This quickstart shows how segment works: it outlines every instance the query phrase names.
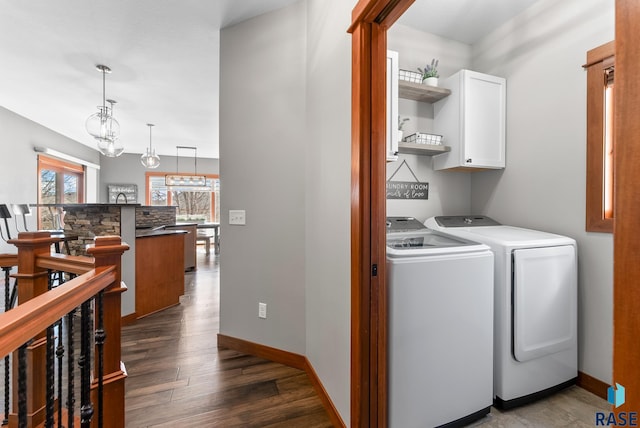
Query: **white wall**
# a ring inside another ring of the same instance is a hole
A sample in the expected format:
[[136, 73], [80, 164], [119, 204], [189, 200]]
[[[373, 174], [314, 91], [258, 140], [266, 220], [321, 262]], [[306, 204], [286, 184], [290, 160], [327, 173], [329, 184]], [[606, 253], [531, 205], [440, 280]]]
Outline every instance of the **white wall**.
[[[78, 158], [94, 164], [100, 164], [99, 152], [55, 132], [0, 106], [0, 147], [2, 151], [0, 157], [0, 182], [4, 184], [0, 188], [0, 203], [8, 204], [13, 203], [23, 203], [36, 204], [38, 195], [37, 153], [33, 150], [34, 146], [46, 147]], [[29, 230], [36, 230], [37, 219], [35, 213], [27, 217]], [[0, 252], [15, 252], [15, 247], [0, 240]], [[9, 224], [13, 238], [17, 237], [14, 220], [9, 218]], [[22, 225], [19, 221], [20, 226], [22, 231]]]
[[[391, 199], [387, 201], [387, 216], [412, 216], [421, 221], [436, 215], [448, 215], [465, 214], [470, 211], [471, 172], [433, 171], [432, 157], [409, 154], [400, 154], [398, 161], [387, 163], [387, 180], [398, 170], [392, 180], [407, 181], [415, 180], [405, 165], [398, 169], [404, 160], [420, 182], [429, 182], [429, 200], [395, 200]], [[470, 67], [472, 57], [469, 45], [420, 31], [400, 24], [394, 24], [389, 31], [387, 45], [389, 49], [399, 52], [399, 67], [404, 70], [417, 71], [417, 66], [422, 68], [434, 58], [439, 60], [439, 74], [442, 79], [462, 69]], [[409, 118], [404, 127], [404, 137], [417, 132], [428, 133], [433, 132], [433, 106], [428, 103], [399, 99], [399, 113], [401, 118]]]
[[[172, 173], [176, 172], [176, 168], [180, 168], [179, 172], [184, 173], [193, 173], [194, 169], [193, 157], [191, 159], [180, 157], [178, 166], [176, 166], [176, 156], [162, 156], [158, 168], [151, 170], [146, 169], [140, 162], [141, 154], [125, 154], [115, 158], [100, 156], [101, 166], [100, 175], [99, 198], [99, 202], [104, 203], [108, 202], [107, 186], [110, 184], [120, 184], [125, 183], [132, 184], [136, 184], [138, 188], [138, 198], [137, 203], [145, 205], [145, 192], [146, 186], [145, 177], [147, 171]], [[198, 158], [197, 163], [197, 172], [200, 174], [218, 174], [219, 170], [219, 163], [218, 159], [206, 158]], [[137, 201], [128, 201], [130, 203]]]
[[612, 234], [585, 233], [586, 72], [580, 67], [585, 63], [587, 50], [614, 39], [614, 0], [542, 0], [473, 46], [473, 66], [476, 70], [505, 77], [507, 81], [507, 125], [506, 170], [475, 173], [472, 177], [472, 212], [486, 214], [503, 223], [543, 230], [571, 236], [578, 241], [579, 251], [579, 370], [608, 383], [612, 382], [612, 295], [613, 271]]
[[345, 423], [349, 424], [350, 414], [350, 253], [350, 191], [351, 169], [351, 37], [346, 31], [350, 24], [352, 2], [341, 0], [309, 0], [308, 4], [307, 82], [307, 106], [306, 209], [306, 354]]
[[[305, 162], [308, 135], [305, 128], [305, 84], [306, 10], [305, 3], [297, 3], [283, 9], [263, 15], [222, 30], [220, 46], [220, 124], [221, 224], [222, 241], [220, 283], [220, 333], [300, 354], [305, 354]], [[228, 211], [232, 210], [246, 210], [246, 226], [228, 226]], [[258, 302], [267, 303], [267, 319], [258, 319]]]

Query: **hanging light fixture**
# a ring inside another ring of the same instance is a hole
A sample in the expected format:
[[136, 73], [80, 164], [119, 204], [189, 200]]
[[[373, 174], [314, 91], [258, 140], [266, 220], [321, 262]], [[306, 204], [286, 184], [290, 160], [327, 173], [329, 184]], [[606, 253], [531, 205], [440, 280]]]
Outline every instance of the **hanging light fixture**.
[[[165, 175], [165, 185], [176, 190], [176, 188], [185, 188], [188, 190], [199, 190], [210, 191], [211, 189], [209, 185], [207, 185], [207, 180], [205, 175], [197, 175], [197, 147], [180, 146], [176, 146], [176, 174], [169, 174]], [[179, 156], [178, 155], [179, 149], [189, 149], [194, 151], [194, 175], [179, 174], [178, 161]]]
[[[99, 152], [107, 157], [115, 157], [119, 156], [124, 152], [124, 148], [118, 137], [119, 135], [119, 126], [114, 118], [113, 120], [107, 120], [104, 133], [105, 137], [103, 138], [96, 138]], [[114, 106], [117, 102], [114, 100], [109, 99], [105, 100], [111, 105], [106, 109], [113, 114]]]
[[[107, 100], [105, 87], [106, 74], [111, 72], [110, 67], [103, 65], [97, 65], [96, 69], [102, 72], [103, 76], [102, 106], [98, 106], [98, 111], [89, 117], [86, 121], [85, 125], [88, 133], [94, 137], [98, 143], [98, 148], [101, 153], [106, 156], [111, 157], [119, 156], [124, 150], [121, 144], [116, 142], [120, 136], [120, 125], [113, 115], [113, 106], [116, 102], [112, 100]], [[109, 107], [105, 104], [108, 102], [112, 105]]]
[[160, 163], [160, 157], [156, 154], [155, 149], [152, 149], [152, 128], [155, 124], [149, 124], [148, 122], [147, 126], [149, 127], [149, 147], [146, 151], [146, 153], [141, 156], [141, 161], [142, 165], [149, 169], [153, 169], [158, 167]]

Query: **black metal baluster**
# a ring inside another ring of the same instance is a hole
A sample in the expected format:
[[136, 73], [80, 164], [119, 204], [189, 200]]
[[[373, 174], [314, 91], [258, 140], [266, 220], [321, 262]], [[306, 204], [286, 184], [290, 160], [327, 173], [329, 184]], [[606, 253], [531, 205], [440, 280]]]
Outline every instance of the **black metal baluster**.
[[67, 315], [68, 327], [67, 345], [68, 351], [67, 365], [68, 369], [67, 396], [68, 421], [67, 423], [69, 428], [74, 428], [74, 423], [75, 397], [74, 395], [75, 381], [74, 373], [75, 369], [74, 363], [75, 352], [74, 341], [74, 320], [76, 309], [74, 309]]
[[103, 349], [106, 336], [104, 329], [103, 298], [104, 292], [102, 289], [96, 297], [95, 303], [98, 321], [98, 325], [95, 334], [95, 344], [97, 348], [98, 358], [98, 368], [97, 366], [98, 376], [98, 428], [103, 428], [103, 387], [104, 365], [104, 353]]
[[[10, 359], [9, 355], [4, 357], [4, 418], [1, 425], [8, 425], [10, 391]], [[4, 311], [6, 312], [11, 309], [10, 290], [10, 267], [2, 267], [5, 274], [5, 292]]]
[[57, 378], [58, 390], [58, 412], [57, 423], [59, 428], [63, 428], [62, 421], [62, 411], [63, 407], [62, 402], [63, 390], [62, 386], [63, 364], [63, 359], [65, 351], [63, 341], [62, 334], [63, 324], [62, 320], [59, 320], [57, 325], [58, 327], [58, 345], [56, 348], [56, 355], [58, 363], [58, 374]]
[[45, 428], [53, 428], [54, 418], [54, 399], [55, 387], [54, 383], [55, 381], [54, 336], [53, 325], [46, 328], [46, 399]]
[[91, 330], [90, 325], [91, 321], [90, 314], [90, 301], [82, 303], [81, 310], [81, 354], [79, 360], [79, 365], [81, 369], [81, 405], [80, 412], [82, 428], [90, 428], [90, 423], [94, 412], [90, 397], [91, 353]]
[[18, 428], [27, 428], [27, 367], [26, 369], [27, 361], [27, 342], [18, 349]]
[[18, 283], [18, 279], [14, 279], [14, 285], [11, 291], [10, 303], [7, 310], [13, 308], [15, 305], [17, 301], [17, 293]]

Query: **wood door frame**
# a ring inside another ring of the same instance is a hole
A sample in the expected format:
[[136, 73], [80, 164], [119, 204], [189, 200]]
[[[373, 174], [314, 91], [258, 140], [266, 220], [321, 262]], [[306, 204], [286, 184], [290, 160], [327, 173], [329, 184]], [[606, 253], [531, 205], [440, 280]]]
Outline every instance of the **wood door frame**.
[[386, 261], [385, 234], [386, 208], [385, 184], [386, 178], [386, 143], [385, 139], [386, 95], [386, 31], [415, 0], [360, 0], [352, 11], [352, 24], [349, 31], [352, 35], [352, 165], [351, 204], [351, 427], [386, 427], [387, 423], [387, 315], [387, 294], [385, 268]]
[[640, 328], [640, 312], [637, 308], [640, 297], [640, 264], [637, 256], [640, 252], [640, 242], [637, 235], [640, 230], [640, 186], [640, 178], [640, 123], [636, 120], [640, 112], [640, 87], [637, 82], [637, 66], [640, 62], [640, 46], [633, 42], [640, 30], [640, 4], [635, 0], [616, 0], [615, 71], [615, 136], [616, 144], [614, 160], [616, 174], [614, 182], [614, 271], [613, 310], [614, 326], [613, 355], [613, 381], [622, 384], [626, 389], [626, 402], [617, 412], [640, 411], [640, 377], [638, 369], [640, 358], [640, 343], [637, 339]]
[[[385, 145], [384, 134], [386, 31], [411, 4], [414, 0], [359, 0], [352, 12], [352, 24], [348, 31], [352, 34], [352, 166], [351, 203], [351, 427], [387, 427], [386, 329], [385, 234], [384, 226], [386, 211], [384, 192], [385, 170]], [[620, 142], [615, 159], [616, 176], [614, 202], [616, 217], [614, 228], [614, 347], [613, 370], [614, 379], [627, 387], [627, 403], [619, 411], [640, 409], [640, 378], [637, 367], [640, 356], [640, 343], [635, 338], [640, 328], [640, 313], [633, 304], [640, 301], [640, 265], [635, 254], [640, 254], [640, 241], [635, 238], [640, 228], [640, 186], [640, 167], [640, 124], [635, 120], [640, 112], [640, 86], [635, 78], [636, 66], [640, 61], [640, 44], [628, 43], [640, 30], [640, 5], [634, 0], [616, 0], [616, 93], [616, 141]], [[377, 277], [371, 270], [377, 265]], [[634, 76], [625, 80], [624, 75]]]

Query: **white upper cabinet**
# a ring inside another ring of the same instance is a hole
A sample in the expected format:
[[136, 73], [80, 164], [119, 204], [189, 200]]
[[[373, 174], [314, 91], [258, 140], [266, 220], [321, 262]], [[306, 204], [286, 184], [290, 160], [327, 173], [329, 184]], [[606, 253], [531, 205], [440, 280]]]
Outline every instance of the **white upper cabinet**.
[[398, 62], [398, 52], [387, 50], [386, 73], [386, 101], [387, 105], [386, 112], [386, 134], [387, 162], [397, 160], [399, 135], [398, 128], [398, 75], [399, 71]]
[[505, 167], [506, 100], [506, 79], [467, 70], [461, 70], [441, 82], [441, 86], [448, 88], [452, 91], [450, 96], [434, 103], [434, 133], [444, 135], [445, 144], [451, 147], [452, 151], [432, 157], [434, 170], [450, 169], [454, 168], [467, 170], [482, 169], [500, 169]]

